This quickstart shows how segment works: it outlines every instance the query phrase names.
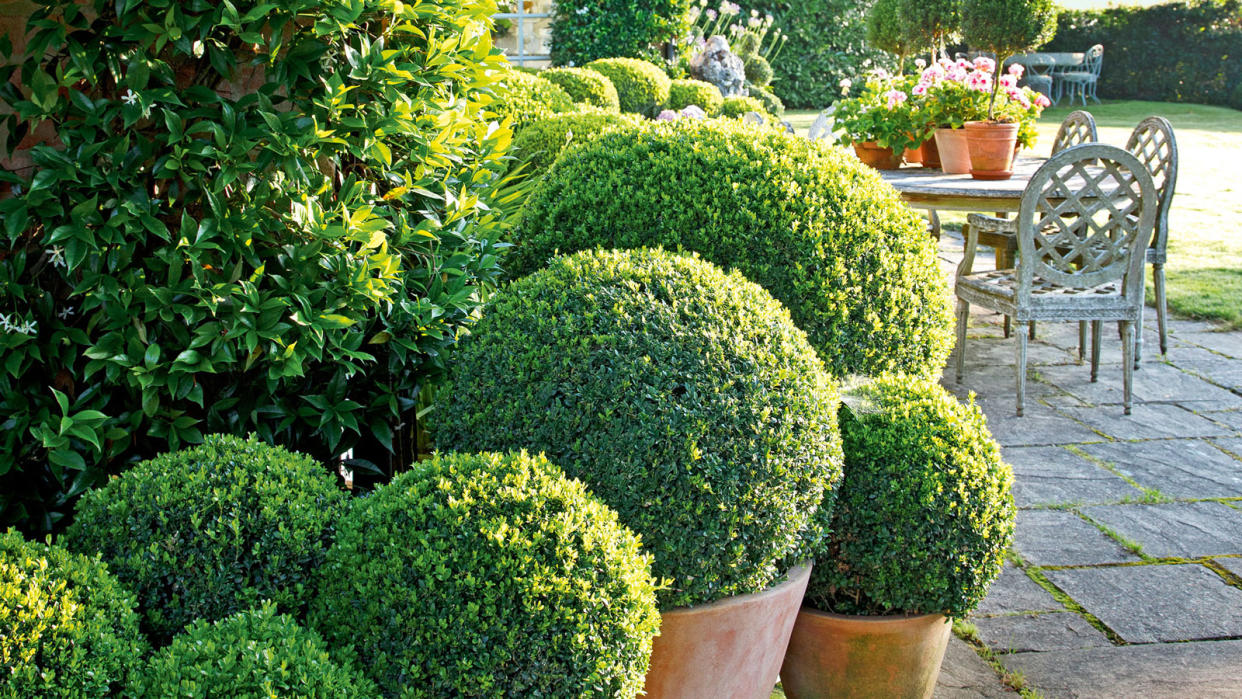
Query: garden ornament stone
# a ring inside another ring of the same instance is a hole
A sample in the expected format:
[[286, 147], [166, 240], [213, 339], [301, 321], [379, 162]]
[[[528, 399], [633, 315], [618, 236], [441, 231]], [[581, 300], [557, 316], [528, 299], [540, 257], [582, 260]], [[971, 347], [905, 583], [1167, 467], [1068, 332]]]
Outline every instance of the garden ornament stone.
[[690, 72], [693, 78], [705, 81], [717, 86], [724, 97], [739, 96], [748, 96], [749, 92], [745, 86], [745, 65], [741, 58], [732, 52], [726, 39], [722, 36], [712, 36], [706, 43], [703, 50], [691, 59]]

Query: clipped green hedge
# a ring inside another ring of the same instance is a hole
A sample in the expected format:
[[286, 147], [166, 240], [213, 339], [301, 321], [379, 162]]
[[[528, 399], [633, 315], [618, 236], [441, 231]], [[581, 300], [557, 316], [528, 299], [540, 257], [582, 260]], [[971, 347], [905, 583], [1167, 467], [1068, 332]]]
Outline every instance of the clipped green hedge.
[[513, 151], [520, 162], [527, 163], [531, 173], [544, 173], [568, 145], [585, 142], [593, 135], [609, 128], [631, 126], [638, 124], [638, 117], [602, 111], [585, 111], [577, 113], [555, 115], [533, 123], [520, 131], [514, 138]]
[[298, 612], [305, 607], [309, 577], [322, 561], [345, 497], [331, 474], [312, 458], [259, 442], [222, 435], [209, 435], [202, 445], [161, 456], [142, 463], [79, 500], [75, 521], [65, 534], [69, 548], [83, 553], [99, 552], [119, 579], [137, 593], [150, 635], [161, 642], [195, 619], [217, 620], [270, 599], [283, 611]]
[[556, 0], [553, 19], [551, 57], [554, 64], [568, 66], [583, 65], [596, 59], [618, 57], [645, 58], [658, 56], [658, 46], [684, 34], [689, 25], [689, 11], [691, 0]]
[[462, 341], [461, 354], [434, 420], [436, 445], [444, 449], [468, 450], [528, 448], [544, 452], [620, 514], [654, 556], [653, 573], [672, 582], [659, 593], [661, 609], [704, 603], [768, 588], [803, 551], [804, 536], [814, 541], [828, 517], [841, 459], [835, 423], [836, 391], [811, 347], [780, 304], [758, 286], [694, 257], [647, 249], [627, 251], [587, 251], [555, 260], [548, 268], [512, 283], [492, 299], [476, 331]]
[[0, 534], [0, 698], [114, 697], [137, 674], [148, 646], [140, 631], [133, 594], [120, 585], [97, 558], [74, 555], [59, 547], [24, 540], [15, 530]]
[[278, 614], [274, 605], [266, 604], [257, 609], [243, 611], [213, 623], [197, 620], [148, 661], [129, 692], [139, 699], [234, 697], [302, 697], [310, 699], [370, 699], [378, 695], [375, 685], [350, 665], [340, 665], [330, 656], [325, 643], [316, 633], [299, 627], [292, 617]]
[[511, 70], [504, 73], [495, 87], [496, 100], [487, 110], [497, 119], [511, 118], [513, 129], [517, 131], [534, 122], [558, 114], [575, 112], [579, 109], [570, 94], [558, 84], [543, 77], [539, 74]]
[[659, 621], [649, 561], [636, 536], [620, 524], [616, 514], [542, 456], [494, 454], [440, 455], [421, 463], [355, 504], [342, 523], [321, 573], [322, 586], [311, 618], [332, 644], [355, 647], [362, 666], [388, 696], [575, 697], [632, 697], [641, 691]]
[[679, 111], [690, 105], [696, 105], [703, 109], [708, 116], [718, 115], [722, 107], [724, 99], [717, 87], [710, 83], [692, 79], [671, 80], [669, 96], [665, 106], [669, 109]]
[[575, 102], [615, 112], [620, 109], [617, 91], [610, 80], [600, 73], [586, 68], [574, 68], [562, 67], [548, 69], [540, 73], [541, 77], [556, 84], [566, 91]]
[[1041, 51], [1083, 51], [1096, 43], [1105, 46], [1098, 94], [1105, 98], [1213, 104], [1242, 109], [1242, 2], [1205, 0], [1200, 2], [1172, 2], [1144, 7], [1118, 7], [1096, 10], [1061, 10], [1056, 35]]
[[620, 111], [639, 114], [654, 118], [668, 101], [671, 86], [670, 80], [663, 70], [653, 64], [643, 60], [628, 58], [607, 58], [594, 61], [586, 66], [590, 69], [602, 74], [612, 82], [619, 96]]
[[829, 551], [815, 564], [806, 597], [820, 609], [848, 614], [940, 613], [961, 619], [977, 606], [1000, 571], [1014, 530], [1013, 474], [987, 428], [983, 413], [974, 403], [963, 404], [936, 383], [889, 375], [859, 389], [840, 411], [845, 453], [845, 477], [838, 496]]
[[767, 111], [763, 102], [755, 96], [739, 96], [735, 95], [724, 99], [720, 111], [721, 116], [728, 118], [740, 118], [748, 112], [755, 112], [765, 117], [765, 122], [770, 115]]
[[721, 119], [649, 125], [599, 137], [562, 155], [531, 195], [504, 265], [516, 277], [541, 267], [553, 254], [600, 247], [630, 248], [659, 245], [698, 252], [708, 260], [738, 270], [784, 303], [834, 376], [897, 370], [930, 375], [940, 372], [952, 343], [951, 314], [946, 286], [924, 223], [878, 175], [844, 150], [766, 129]]

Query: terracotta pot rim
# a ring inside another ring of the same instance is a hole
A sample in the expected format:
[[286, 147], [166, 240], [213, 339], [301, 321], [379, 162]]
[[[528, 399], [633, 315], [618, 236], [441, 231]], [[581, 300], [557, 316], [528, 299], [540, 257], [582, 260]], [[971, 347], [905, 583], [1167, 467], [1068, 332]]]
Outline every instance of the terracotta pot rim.
[[945, 619], [945, 615], [939, 613], [879, 615], [849, 615], [823, 611], [805, 604], [800, 608], [800, 613], [836, 620], [881, 626], [882, 625], [902, 625], [935, 620], [936, 618]]
[[778, 584], [756, 592], [730, 596], [710, 602], [691, 606], [673, 608], [668, 610], [660, 610], [660, 615], [695, 613], [708, 610], [716, 610], [729, 607], [748, 604], [761, 599], [777, 596], [790, 587], [799, 584], [802, 578], [809, 576], [812, 564], [809, 560], [789, 569], [785, 575], [785, 580]]
[[965, 122], [964, 128], [971, 129], [1010, 129], [1017, 130], [1020, 125], [1015, 122], [995, 122], [984, 120], [972, 121]]

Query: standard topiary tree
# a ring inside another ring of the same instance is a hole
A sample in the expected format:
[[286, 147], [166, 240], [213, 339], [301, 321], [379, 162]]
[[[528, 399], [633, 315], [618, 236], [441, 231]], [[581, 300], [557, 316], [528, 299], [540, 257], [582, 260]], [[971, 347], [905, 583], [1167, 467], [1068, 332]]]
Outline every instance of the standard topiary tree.
[[378, 695], [377, 687], [349, 664], [340, 665], [330, 656], [325, 643], [315, 632], [300, 628], [292, 617], [278, 614], [273, 604], [264, 604], [260, 608], [243, 611], [212, 624], [200, 619], [192, 623], [167, 646], [153, 656], [130, 688], [129, 695], [141, 699], [161, 699], [172, 697], [304, 697], [310, 699], [369, 699]]
[[869, 10], [867, 16], [866, 40], [869, 45], [891, 54], [897, 57], [899, 71], [903, 70], [906, 58], [918, 47], [910, 44], [911, 32], [903, 20], [902, 15], [903, 7], [907, 0], [876, 0]]
[[910, 53], [917, 53], [921, 50], [928, 50], [933, 58], [944, 53], [946, 46], [959, 31], [962, 25], [962, 0], [900, 0], [896, 9], [896, 20], [900, 23], [901, 41]]
[[691, 0], [556, 0], [553, 19], [551, 57], [554, 64], [560, 66], [583, 65], [596, 59], [620, 57], [635, 58], [658, 58], [659, 45], [684, 35], [689, 26], [689, 11]]
[[526, 163], [529, 171], [535, 174], [543, 174], [566, 147], [587, 141], [595, 134], [607, 129], [634, 126], [641, 122], [639, 117], [595, 110], [556, 115], [537, 121], [524, 128], [514, 137], [513, 151], [519, 162]]
[[217, 620], [270, 599], [283, 611], [299, 612], [307, 601], [307, 581], [322, 561], [345, 497], [329, 474], [313, 459], [250, 439], [210, 434], [202, 445], [148, 460], [80, 499], [75, 521], [65, 534], [69, 548], [81, 552], [99, 552], [119, 579], [136, 592], [145, 616], [144, 625], [156, 641], [165, 641], [193, 619]]
[[851, 155], [816, 142], [726, 120], [682, 121], [603, 135], [580, 148], [564, 153], [532, 194], [515, 235], [515, 247], [503, 264], [516, 277], [541, 267], [553, 254], [600, 247], [630, 248], [659, 245], [698, 252], [708, 260], [740, 271], [783, 302], [835, 376], [896, 370], [927, 374], [939, 373], [951, 346], [951, 313], [946, 285], [924, 223], [881, 178]]
[[716, 85], [707, 82], [691, 79], [679, 79], [671, 81], [669, 96], [665, 106], [675, 111], [679, 111], [691, 105], [699, 106], [710, 116], [715, 116], [720, 112], [724, 99]]
[[646, 61], [627, 58], [609, 58], [597, 60], [587, 65], [588, 68], [602, 74], [612, 82], [618, 94], [621, 111], [651, 117], [656, 116], [669, 99], [670, 80], [663, 70]]
[[1050, 40], [1056, 32], [1057, 7], [1052, 0], [962, 0], [962, 24], [963, 38], [970, 47], [991, 52], [997, 62], [997, 68], [994, 72], [991, 98], [989, 102], [989, 120], [993, 117], [995, 100], [1005, 61], [1019, 53], [1037, 48]]
[[616, 90], [611, 81], [596, 71], [584, 68], [569, 68], [563, 67], [549, 69], [541, 72], [540, 76], [547, 80], [556, 84], [566, 91], [575, 102], [614, 112], [619, 111], [619, 98]]
[[575, 112], [580, 109], [568, 92], [559, 85], [539, 75], [513, 70], [506, 72], [496, 85], [496, 100], [488, 109], [498, 119], [510, 118], [513, 127], [516, 132], [534, 122], [558, 114]]
[[341, 522], [339, 534], [321, 571], [321, 588], [311, 618], [331, 643], [355, 648], [363, 667], [388, 696], [578, 697], [583, 696], [634, 697], [642, 688], [653, 640], [660, 625], [649, 561], [637, 537], [620, 523], [616, 514], [542, 456], [493, 454], [441, 455], [421, 463], [355, 505]]
[[861, 388], [842, 408], [841, 423], [845, 453], [845, 477], [838, 496], [828, 551], [815, 564], [806, 597], [818, 609], [846, 614], [877, 615], [938, 613], [961, 619], [976, 607], [999, 572], [1014, 530], [1013, 475], [987, 429], [982, 411], [972, 403], [963, 404], [934, 382], [889, 375]]
[[13, 698], [36, 697], [115, 697], [137, 673], [149, 647], [139, 631], [134, 596], [117, 582], [97, 557], [91, 558], [72, 554], [59, 547], [26, 541], [15, 530], [0, 534], [0, 696]]
[[658, 593], [661, 609], [699, 604], [768, 588], [804, 553], [803, 540], [815, 541], [830, 513], [840, 456], [835, 424], [836, 392], [817, 357], [780, 303], [756, 285], [694, 257], [644, 249], [628, 251], [588, 251], [556, 259], [551, 266], [515, 282], [493, 298], [476, 331], [463, 340], [462, 353], [436, 414], [435, 441], [440, 448], [462, 450], [529, 448], [544, 452], [614, 509], [654, 556], [653, 573], [672, 582]]

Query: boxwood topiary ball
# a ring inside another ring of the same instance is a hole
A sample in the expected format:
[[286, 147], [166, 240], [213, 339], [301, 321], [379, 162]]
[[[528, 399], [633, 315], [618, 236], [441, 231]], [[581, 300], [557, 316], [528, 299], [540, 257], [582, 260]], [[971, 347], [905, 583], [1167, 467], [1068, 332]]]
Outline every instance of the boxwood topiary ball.
[[752, 97], [762, 103], [766, 112], [778, 118], [784, 117], [785, 112], [785, 107], [782, 101], [770, 90], [765, 88], [751, 87], [749, 91]]
[[545, 453], [617, 511], [654, 555], [654, 575], [672, 582], [659, 593], [661, 609], [699, 604], [769, 588], [803, 552], [803, 540], [818, 541], [831, 509], [832, 492], [841, 470], [835, 419], [837, 395], [817, 356], [781, 305], [758, 286], [694, 257], [644, 249], [629, 251], [590, 251], [556, 259], [550, 267], [517, 281], [495, 296], [472, 334], [464, 339], [432, 428], [439, 448], [465, 451], [527, 448]]
[[664, 71], [650, 62], [632, 58], [606, 58], [593, 61], [585, 67], [603, 75], [611, 81], [618, 94], [621, 112], [635, 113], [650, 117], [656, 116], [669, 99], [670, 80]]
[[349, 664], [339, 665], [329, 654], [326, 644], [315, 632], [301, 628], [290, 616], [278, 614], [273, 605], [265, 604], [257, 609], [244, 611], [213, 623], [197, 620], [150, 659], [130, 691], [134, 697], [157, 699], [168, 697], [309, 697], [320, 699], [370, 698], [378, 695], [377, 687]]
[[79, 552], [99, 552], [120, 581], [136, 592], [145, 617], [145, 627], [155, 640], [164, 641], [195, 619], [217, 620], [271, 599], [283, 611], [297, 612], [305, 606], [307, 579], [322, 560], [345, 498], [331, 474], [313, 459], [250, 439], [210, 434], [201, 445], [142, 462], [104, 487], [87, 493], [78, 503], [75, 522], [66, 533], [68, 547]]
[[511, 116], [514, 129], [518, 130], [535, 121], [557, 114], [577, 111], [579, 107], [565, 90], [557, 84], [544, 78], [540, 75], [510, 69], [495, 87], [496, 101], [489, 106], [489, 110], [497, 120]]
[[679, 111], [690, 105], [695, 105], [701, 108], [710, 116], [715, 116], [720, 112], [724, 99], [719, 90], [716, 86], [708, 82], [690, 79], [671, 80], [670, 87], [670, 95], [666, 106], [670, 109]]
[[98, 559], [76, 555], [55, 546], [25, 541], [15, 530], [0, 534], [0, 697], [104, 697], [116, 695], [136, 673], [149, 647], [139, 631], [134, 596], [119, 584]]
[[931, 375], [940, 371], [952, 345], [951, 318], [947, 286], [938, 266], [935, 247], [922, 221], [878, 175], [843, 150], [768, 129], [722, 120], [683, 120], [603, 135], [561, 157], [531, 195], [504, 265], [514, 277], [536, 270], [555, 254], [594, 248], [630, 248], [659, 245], [698, 252], [711, 262], [739, 271], [784, 303], [834, 375], [875, 374], [888, 370]]
[[838, 496], [828, 552], [815, 565], [806, 597], [822, 610], [848, 614], [938, 613], [961, 618], [976, 607], [999, 572], [1014, 530], [1013, 475], [988, 431], [982, 411], [972, 403], [963, 404], [934, 382], [886, 376], [858, 390], [857, 401], [848, 399], [840, 417], [846, 458], [844, 482]]
[[745, 75], [746, 79], [754, 85], [760, 88], [766, 88], [771, 82], [773, 78], [773, 70], [769, 62], [763, 57], [756, 54], [746, 57], [744, 65]]
[[765, 121], [770, 118], [762, 101], [754, 97], [735, 95], [723, 99], [721, 110], [721, 116], [728, 118], [738, 118], [743, 116], [748, 112], [755, 112], [765, 117]]
[[558, 67], [540, 72], [541, 77], [562, 87], [575, 102], [603, 109], [612, 112], [619, 112], [619, 99], [617, 91], [610, 80], [600, 73], [586, 68]]
[[566, 147], [587, 141], [594, 135], [608, 128], [633, 126], [640, 122], [640, 117], [593, 110], [576, 113], [555, 115], [537, 121], [522, 129], [513, 139], [513, 152], [520, 162], [527, 163], [531, 173], [542, 173], [547, 170]]
[[541, 455], [493, 454], [439, 456], [419, 464], [356, 504], [345, 518], [322, 571], [322, 586], [311, 616], [314, 623], [336, 647], [354, 646], [362, 666], [388, 696], [408, 696], [402, 689], [413, 689], [416, 696], [584, 696], [633, 697], [641, 690], [659, 620], [649, 562], [637, 537], [618, 521], [617, 515]]

